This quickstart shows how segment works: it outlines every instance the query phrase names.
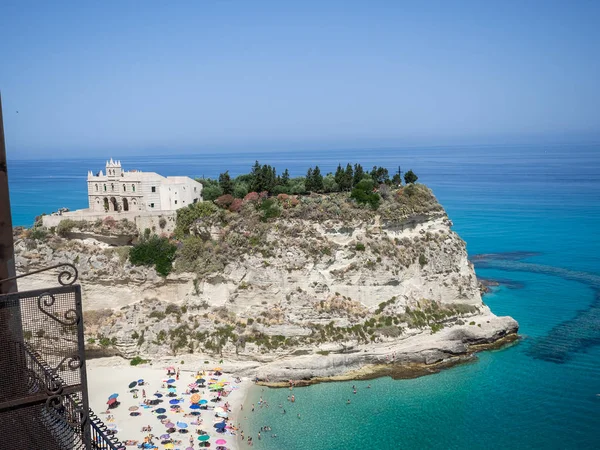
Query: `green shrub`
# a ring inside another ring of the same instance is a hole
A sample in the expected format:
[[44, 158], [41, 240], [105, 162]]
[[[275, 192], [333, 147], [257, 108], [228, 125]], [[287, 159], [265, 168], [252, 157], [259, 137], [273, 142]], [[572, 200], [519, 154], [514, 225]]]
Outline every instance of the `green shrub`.
[[356, 244], [355, 249], [355, 250], [360, 251], [365, 251], [365, 246], [364, 244], [359, 242], [359, 243]]
[[130, 250], [129, 254], [129, 258], [132, 264], [146, 266], [154, 266], [157, 273], [165, 277], [172, 271], [172, 265], [177, 247], [166, 238], [155, 236], [143, 239]]
[[428, 261], [427, 261], [426, 257], [422, 254], [420, 254], [419, 259], [419, 263], [421, 267], [422, 267], [427, 264]]
[[330, 354], [330, 351], [321, 350], [316, 352], [316, 353], [320, 355], [326, 356]]
[[130, 360], [130, 365], [134, 366], [138, 366], [136, 365], [147, 363], [149, 360], [142, 359], [140, 356], [136, 356]]
[[351, 196], [356, 201], [361, 204], [366, 204], [370, 205], [372, 209], [378, 209], [381, 199], [378, 193], [374, 192], [374, 184], [372, 180], [367, 179], [363, 179], [352, 189]]

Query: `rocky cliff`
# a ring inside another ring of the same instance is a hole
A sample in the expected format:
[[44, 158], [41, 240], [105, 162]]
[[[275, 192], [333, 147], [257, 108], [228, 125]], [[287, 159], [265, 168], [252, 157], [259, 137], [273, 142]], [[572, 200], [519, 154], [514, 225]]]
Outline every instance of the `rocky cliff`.
[[[410, 192], [405, 189], [390, 194], [377, 211], [355, 205], [345, 195], [315, 196], [298, 199], [282, 197], [267, 208], [277, 208], [277, 214], [249, 202], [234, 213], [208, 204], [192, 222], [186, 223], [184, 235], [180, 237], [174, 272], [164, 279], [151, 268], [134, 266], [127, 260], [128, 247], [113, 247], [94, 240], [65, 239], [54, 235], [36, 239], [23, 235], [16, 241], [17, 269], [22, 272], [64, 261], [77, 264], [83, 288], [86, 330], [91, 348], [98, 347], [127, 356], [151, 357], [159, 354], [216, 353], [244, 363], [249, 372], [271, 380], [339, 376], [365, 376], [364, 366], [375, 368], [370, 373], [388, 373], [390, 367], [414, 368], [416, 374], [468, 356], [478, 349], [515, 338], [519, 325], [510, 317], [496, 317], [482, 302], [479, 287], [463, 241], [451, 229], [451, 222], [428, 188], [418, 185]], [[25, 278], [20, 284], [20, 291], [54, 282], [47, 275], [33, 279]]]

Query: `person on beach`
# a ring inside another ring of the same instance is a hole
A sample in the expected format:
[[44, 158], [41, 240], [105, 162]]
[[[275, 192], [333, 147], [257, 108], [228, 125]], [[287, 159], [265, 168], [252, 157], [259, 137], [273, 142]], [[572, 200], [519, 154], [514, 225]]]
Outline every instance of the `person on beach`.
[[258, 432], [258, 439], [261, 440], [261, 434], [262, 433]]
[[350, 404], [351, 402], [349, 398], [347, 401], [347, 404]]
[[253, 403], [252, 406], [251, 411], [254, 412], [255, 411], [255, 407]]
[[298, 418], [299, 419], [300, 419], [300, 415], [299, 412], [297, 416]]
[[295, 397], [293, 394], [291, 397], [291, 401], [292, 403], [295, 402]]

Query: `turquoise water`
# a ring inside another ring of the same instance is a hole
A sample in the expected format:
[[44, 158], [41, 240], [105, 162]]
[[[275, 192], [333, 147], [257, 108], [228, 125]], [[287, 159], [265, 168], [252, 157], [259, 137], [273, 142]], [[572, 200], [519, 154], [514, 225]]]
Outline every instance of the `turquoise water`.
[[[170, 175], [179, 174], [214, 176], [228, 168], [233, 175], [247, 171], [255, 158], [299, 174], [316, 161], [325, 172], [334, 169], [338, 162], [361, 161], [365, 166], [384, 165], [391, 169], [401, 164], [404, 170], [412, 168], [435, 192], [454, 223], [454, 228], [467, 243], [469, 254], [520, 252], [532, 252], [523, 259], [510, 254], [478, 264], [477, 273], [482, 277], [515, 280], [520, 288], [501, 287], [483, 299], [497, 315], [511, 315], [520, 322], [523, 339], [518, 345], [499, 351], [480, 353], [478, 361], [415, 380], [378, 379], [367, 382], [328, 383], [294, 390], [297, 402], [287, 403], [288, 389], [254, 389], [249, 400], [256, 403], [261, 394], [271, 406], [248, 414], [250, 423], [243, 427], [254, 434], [256, 449], [273, 449], [532, 448], [600, 448], [600, 364], [600, 235], [600, 146], [489, 147], [372, 150], [293, 154], [244, 154], [230, 155], [225, 162], [221, 155], [172, 158], [135, 158], [123, 165]], [[61, 207], [85, 207], [85, 173], [101, 168], [102, 161], [73, 160], [64, 162], [32, 161], [10, 161], [9, 172], [15, 225], [32, 223], [34, 215]], [[255, 439], [259, 427], [266, 424], [273, 428], [260, 442]], [[358, 394], [352, 395], [352, 384], [358, 386]], [[287, 412], [283, 415], [277, 404], [282, 403]]]

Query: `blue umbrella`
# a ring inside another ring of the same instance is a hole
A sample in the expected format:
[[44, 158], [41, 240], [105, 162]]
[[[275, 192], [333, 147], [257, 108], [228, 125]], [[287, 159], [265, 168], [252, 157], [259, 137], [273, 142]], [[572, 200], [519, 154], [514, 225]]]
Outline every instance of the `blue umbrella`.
[[156, 417], [160, 420], [166, 419], [167, 417], [166, 415], [162, 414], [160, 415], [159, 415]]
[[159, 408], [155, 410], [156, 413], [161, 414], [165, 413], [166, 411], [166, 409], [164, 408]]
[[173, 383], [177, 380], [170, 378], [172, 379], [169, 379], [168, 378], [167, 383]]
[[179, 400], [175, 399], [173, 399], [168, 402], [172, 405], [175, 405], [179, 403]]
[[192, 404], [190, 407], [190, 409], [195, 410], [200, 409], [200, 406], [197, 404]]
[[182, 428], [187, 428], [188, 426], [188, 424], [183, 422], [177, 422], [177, 427]]
[[163, 394], [157, 393], [153, 394], [158, 398], [162, 398], [163, 396]]
[[214, 426], [214, 428], [224, 428], [226, 427], [226, 423], [224, 422], [219, 422], [221, 423], [216, 423]]
[[168, 391], [174, 393], [176, 392], [176, 388], [169, 388]]
[[207, 400], [203, 400], [205, 399], [201, 400], [200, 400], [199, 404], [202, 405], [207, 404]]
[[114, 393], [107, 398], [111, 399], [116, 398], [120, 395], [118, 393]]

